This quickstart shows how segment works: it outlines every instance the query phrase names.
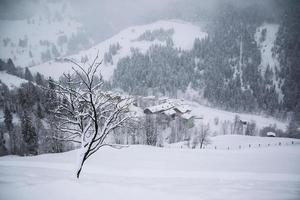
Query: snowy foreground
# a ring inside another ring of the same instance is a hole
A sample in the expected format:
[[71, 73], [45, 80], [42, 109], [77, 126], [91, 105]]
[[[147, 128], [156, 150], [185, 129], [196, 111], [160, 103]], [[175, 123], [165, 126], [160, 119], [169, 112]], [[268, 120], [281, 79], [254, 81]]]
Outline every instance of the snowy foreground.
[[[64, 153], [43, 155], [32, 157], [5, 156], [0, 158], [0, 200], [27, 199], [70, 199], [74, 200], [79, 199], [190, 199], [228, 199], [232, 200], [251, 199], [276, 199], [280, 200], [287, 199], [300, 199], [300, 140], [294, 140], [294, 144], [287, 145], [292, 139], [285, 139], [285, 145], [256, 148], [246, 148], [231, 150], [199, 149], [163, 148], [144, 146], [131, 146], [120, 150], [109, 148], [103, 148], [85, 164], [81, 178], [77, 180], [74, 172], [76, 157], [76, 151]], [[233, 136], [221, 136], [212, 140], [219, 144], [231, 141]], [[246, 144], [249, 137], [240, 138], [234, 137], [235, 141]], [[254, 136], [250, 142], [260, 142], [265, 140]], [[272, 138], [273, 145], [283, 139], [277, 138]]]

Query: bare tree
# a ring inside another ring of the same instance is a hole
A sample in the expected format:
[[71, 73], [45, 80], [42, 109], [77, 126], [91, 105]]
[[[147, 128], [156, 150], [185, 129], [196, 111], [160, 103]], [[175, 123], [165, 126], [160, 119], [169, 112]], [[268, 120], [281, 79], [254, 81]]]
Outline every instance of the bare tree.
[[64, 82], [56, 83], [57, 87], [56, 91], [61, 100], [61, 102], [55, 111], [55, 114], [58, 119], [57, 129], [62, 133], [58, 138], [65, 141], [72, 141], [81, 145], [80, 153], [78, 161], [78, 168], [76, 174], [77, 178], [79, 178], [83, 165], [87, 159], [103, 146], [119, 147], [115, 145], [106, 143], [105, 138], [116, 129], [122, 127], [131, 117], [129, 111], [129, 107], [132, 103], [132, 98], [116, 95], [110, 92], [106, 92], [102, 90], [103, 83], [101, 75], [97, 80], [96, 74], [102, 62], [98, 62], [98, 54], [91, 64], [89, 64], [87, 69], [74, 60], [68, 60], [74, 64], [73, 70], [76, 73], [72, 76], [69, 74], [65, 76]]
[[199, 132], [199, 139], [200, 149], [204, 148], [203, 147], [203, 145], [205, 145], [209, 143], [209, 138], [208, 140], [209, 132], [209, 124], [206, 125], [202, 124], [201, 124]]
[[209, 141], [210, 143], [208, 136], [209, 138], [209, 124], [205, 125], [202, 123], [201, 123], [197, 125], [192, 129], [190, 142], [189, 146], [192, 148], [197, 148], [195, 147], [199, 144], [200, 145], [200, 149], [202, 149], [204, 145], [209, 144]]
[[221, 127], [221, 132], [223, 135], [227, 135], [228, 134], [228, 130], [230, 127], [230, 121], [226, 120], [222, 122]]

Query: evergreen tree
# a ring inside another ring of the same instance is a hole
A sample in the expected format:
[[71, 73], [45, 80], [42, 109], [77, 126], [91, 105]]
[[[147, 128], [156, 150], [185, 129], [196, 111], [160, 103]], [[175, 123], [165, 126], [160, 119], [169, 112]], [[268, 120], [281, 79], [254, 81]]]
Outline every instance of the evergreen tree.
[[35, 80], [36, 84], [43, 86], [44, 86], [44, 79], [42, 75], [38, 72], [37, 73], [35, 77]]
[[25, 145], [25, 152], [29, 154], [36, 155], [38, 152], [38, 137], [36, 133], [34, 126], [33, 128], [32, 117], [29, 115], [28, 111], [24, 111], [22, 118], [21, 125], [21, 131]]
[[11, 58], [9, 58], [7, 64], [6, 65], [6, 69], [7, 73], [14, 75], [17, 75], [17, 69], [14, 64]]
[[33, 77], [29, 69], [28, 68], [27, 66], [25, 69], [25, 79], [32, 82], [33, 81]]
[[5, 66], [6, 64], [1, 58], [0, 61], [0, 71], [1, 71], [5, 70]]
[[43, 119], [44, 117], [43, 111], [41, 106], [39, 103], [37, 106], [37, 111], [36, 112], [37, 116], [39, 119]]
[[56, 47], [57, 46], [53, 44], [52, 47], [52, 55], [55, 57], [59, 57], [60, 55], [60, 54], [57, 49]]
[[288, 136], [291, 137], [300, 138], [300, 103], [298, 103], [298, 105], [296, 107], [295, 111], [293, 113], [292, 118], [289, 124], [287, 132]]
[[12, 102], [9, 101], [11, 95], [9, 90], [7, 86], [6, 84], [5, 86], [5, 84], [1, 82], [1, 79], [0, 82], [0, 107], [4, 108], [5, 105], [9, 107]]
[[284, 95], [283, 103], [287, 111], [294, 111], [297, 105], [300, 100], [300, 62], [300, 42], [299, 38], [300, 32], [300, 26], [299, 22], [300, 14], [300, 5], [299, 1], [291, 0], [285, 1], [277, 1], [277, 6], [281, 8], [282, 11], [280, 17], [281, 20], [275, 43], [275, 53], [278, 53], [278, 58], [281, 68], [280, 77], [284, 79], [283, 85], [281, 89]]
[[11, 132], [13, 128], [13, 122], [12, 124], [13, 117], [11, 113], [11, 112], [7, 106], [6, 106], [4, 110], [4, 121], [6, 128], [8, 132]]
[[33, 84], [34, 83], [28, 82], [30, 83], [25, 83], [21, 85], [17, 92], [17, 98], [19, 106], [24, 110], [32, 109], [36, 102], [39, 98], [37, 89], [36, 88]]
[[55, 87], [56, 87], [52, 78], [50, 77], [49, 76], [48, 83], [48, 90], [46, 92], [46, 101], [44, 105], [44, 108], [48, 115], [49, 114], [56, 108], [56, 107], [58, 103], [58, 100], [57, 95], [55, 91]]

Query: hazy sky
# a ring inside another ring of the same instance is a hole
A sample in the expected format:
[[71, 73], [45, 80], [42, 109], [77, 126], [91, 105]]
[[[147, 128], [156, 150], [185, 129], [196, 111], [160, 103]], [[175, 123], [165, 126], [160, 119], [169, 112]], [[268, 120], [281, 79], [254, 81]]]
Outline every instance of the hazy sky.
[[[236, 6], [247, 6], [254, 3], [267, 4], [275, 0], [191, 0], [63, 0], [70, 2], [74, 10], [74, 13], [83, 24], [88, 31], [96, 41], [100, 41], [109, 37], [123, 29], [129, 26], [147, 23], [161, 19], [182, 19], [191, 21], [194, 19], [200, 20], [198, 19], [208, 20], [211, 15], [218, 12], [215, 9], [218, 4], [226, 2]], [[63, 1], [61, 0], [0, 0], [0, 19], [15, 19], [26, 18], [38, 11], [40, 5], [47, 1]]]

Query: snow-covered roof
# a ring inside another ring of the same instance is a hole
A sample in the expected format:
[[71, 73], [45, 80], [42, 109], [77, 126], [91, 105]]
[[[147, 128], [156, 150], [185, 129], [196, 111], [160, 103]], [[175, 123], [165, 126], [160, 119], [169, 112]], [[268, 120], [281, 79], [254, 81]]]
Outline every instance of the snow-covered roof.
[[176, 111], [173, 109], [168, 109], [170, 110], [165, 110], [163, 113], [169, 116], [176, 114]]
[[[157, 105], [145, 108], [144, 110], [145, 114], [147, 112], [155, 113], [162, 112], [167, 115], [169, 116], [174, 114], [178, 113], [182, 114], [187, 113], [191, 111], [191, 109], [188, 105], [184, 105], [180, 102], [172, 101], [167, 99], [166, 98], [167, 102]], [[190, 118], [191, 117], [187, 115], [184, 117], [186, 117]]]
[[174, 108], [174, 104], [169, 102], [166, 103], [165, 103], [158, 105], [152, 106], [145, 109], [144, 111], [148, 110], [152, 113], [155, 113], [171, 109], [173, 106]]
[[150, 99], [149, 100], [153, 99], [153, 100], [157, 97], [153, 96], [147, 96], [142, 98], [146, 99]]
[[191, 111], [190, 107], [186, 105], [179, 105], [174, 108], [174, 109], [180, 111], [178, 112], [185, 113]]
[[181, 115], [182, 118], [188, 120], [194, 117], [196, 117], [190, 113], [185, 113]]
[[271, 136], [276, 137], [276, 133], [272, 132], [267, 132], [267, 136]]

